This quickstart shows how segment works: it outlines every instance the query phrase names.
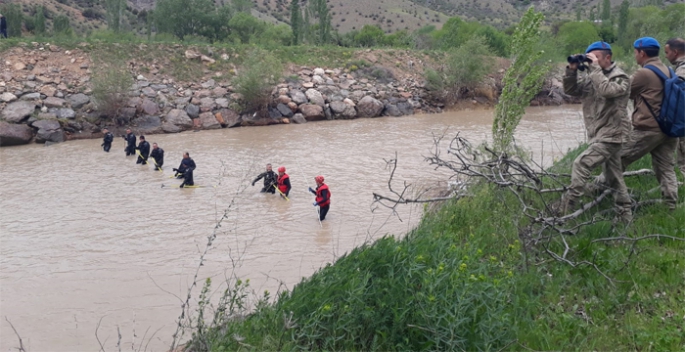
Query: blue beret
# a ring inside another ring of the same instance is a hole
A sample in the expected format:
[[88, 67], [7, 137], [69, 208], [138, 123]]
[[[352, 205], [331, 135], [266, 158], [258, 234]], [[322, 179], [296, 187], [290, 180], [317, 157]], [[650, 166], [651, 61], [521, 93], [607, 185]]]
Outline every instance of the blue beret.
[[637, 49], [648, 49], [653, 48], [660, 49], [660, 46], [657, 40], [651, 37], [644, 37], [637, 39], [634, 43], [634, 48]]
[[586, 50], [586, 54], [592, 51], [597, 50], [611, 50], [611, 46], [608, 43], [600, 41], [599, 41], [592, 43]]

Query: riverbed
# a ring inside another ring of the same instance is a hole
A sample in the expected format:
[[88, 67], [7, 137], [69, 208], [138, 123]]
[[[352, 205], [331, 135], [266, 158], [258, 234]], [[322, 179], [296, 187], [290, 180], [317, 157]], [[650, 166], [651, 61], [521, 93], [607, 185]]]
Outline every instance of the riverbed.
[[[163, 173], [123, 155], [124, 140], [117, 137], [109, 154], [102, 151], [99, 140], [79, 140], [49, 146], [35, 145], [0, 148], [0, 161], [5, 182], [0, 195], [0, 347], [4, 351], [20, 345], [5, 316], [14, 324], [28, 351], [94, 351], [100, 348], [95, 332], [99, 322], [98, 336], [108, 350], [116, 350], [118, 326], [123, 350], [137, 349], [142, 340], [149, 350], [167, 351], [181, 310], [179, 297], [185, 297], [208, 239], [228, 208], [216, 238], [199, 272], [199, 281], [213, 277], [215, 296], [220, 284], [233, 274], [250, 281], [250, 287], [257, 295], [283, 287], [291, 288], [300, 280], [355, 247], [388, 234], [401, 235], [416, 225], [423, 209], [403, 206], [396, 215], [373, 204], [372, 192], [387, 194], [388, 171], [385, 160], [397, 157], [399, 161], [395, 181], [398, 188], [404, 180], [416, 185], [435, 185], [444, 182], [449, 173], [432, 170], [423, 159], [430, 153], [435, 135], [453, 136], [458, 132], [475, 143], [491, 139], [492, 110], [469, 110], [432, 115], [422, 115], [229, 129], [148, 136], [149, 142], [156, 142], [166, 151]], [[578, 105], [547, 108], [529, 108], [516, 133], [517, 143], [529, 149], [536, 161], [548, 165], [586, 139]], [[254, 187], [249, 184], [267, 163], [286, 166], [293, 186], [289, 202], [270, 194], [260, 194], [261, 181]], [[326, 220], [320, 224], [307, 187], [314, 187], [314, 175], [324, 175], [333, 195], [331, 209]], [[170, 177], [185, 150], [196, 161], [195, 182], [204, 188], [184, 189], [173, 188], [181, 182]]]

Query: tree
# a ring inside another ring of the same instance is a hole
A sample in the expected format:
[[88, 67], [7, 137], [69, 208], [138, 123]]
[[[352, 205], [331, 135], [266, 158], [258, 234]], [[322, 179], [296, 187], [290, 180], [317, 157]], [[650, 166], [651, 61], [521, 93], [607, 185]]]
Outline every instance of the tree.
[[587, 22], [569, 22], [561, 26], [557, 37], [561, 40], [564, 51], [569, 54], [573, 53], [584, 52], [585, 48], [591, 43], [600, 40], [600, 37], [598, 33], [597, 28], [594, 24]]
[[374, 25], [365, 25], [361, 30], [361, 31], [354, 36], [354, 42], [356, 46], [365, 47], [372, 47], [377, 45], [382, 42], [385, 35], [383, 30], [379, 27]]
[[623, 0], [623, 1], [620, 6], [618, 24], [618, 30], [619, 36], [623, 37], [625, 34], [627, 27], [629, 16], [630, 2], [627, 0]]
[[601, 19], [603, 22], [610, 21], [611, 17], [611, 7], [610, 0], [604, 0], [603, 2], [601, 15]]
[[330, 35], [331, 31], [331, 17], [328, 6], [326, 0], [312, 0], [309, 7], [309, 11], [311, 12], [311, 17], [312, 17], [318, 20], [316, 31], [315, 42], [318, 44], [322, 45], [329, 42], [331, 37]]
[[44, 7], [39, 5], [34, 16], [34, 20], [35, 26], [34, 33], [39, 36], [43, 36], [46, 32], [46, 28], [44, 11]]
[[154, 21], [158, 32], [169, 33], [183, 40], [185, 36], [201, 34], [207, 22], [207, 13], [214, 13], [215, 7], [213, 0], [158, 0], [154, 13]]
[[583, 11], [581, 6], [577, 6], [576, 9], [576, 21], [581, 21], [582, 19]]
[[73, 36], [73, 31], [70, 25], [70, 22], [68, 17], [64, 15], [59, 15], [54, 19], [53, 24], [53, 30], [54, 34], [58, 35], [67, 36]]
[[535, 49], [541, 38], [539, 28], [544, 18], [542, 13], [535, 12], [532, 7], [525, 13], [510, 40], [510, 48], [512, 61], [504, 76], [502, 93], [495, 109], [495, 117], [492, 129], [495, 148], [500, 152], [506, 152], [511, 148], [514, 132], [531, 100], [539, 91], [543, 81], [550, 68], [549, 64], [540, 62], [543, 52]]
[[105, 0], [105, 5], [107, 13], [107, 24], [109, 29], [115, 32], [119, 32], [121, 28], [121, 22], [122, 12], [124, 8], [125, 4], [125, 0]]
[[265, 23], [246, 13], [241, 12], [233, 16], [228, 23], [232, 33], [231, 34], [235, 39], [239, 39], [241, 43], [250, 43], [252, 38], [259, 36], [265, 29]]
[[301, 40], [302, 32], [301, 34], [302, 26], [302, 15], [301, 10], [299, 4], [299, 0], [292, 0], [290, 9], [291, 13], [290, 22], [292, 31], [293, 39], [293, 45], [299, 45]]
[[589, 18], [590, 22], [594, 22], [595, 20], [595, 7], [592, 7], [590, 10], [590, 14]]

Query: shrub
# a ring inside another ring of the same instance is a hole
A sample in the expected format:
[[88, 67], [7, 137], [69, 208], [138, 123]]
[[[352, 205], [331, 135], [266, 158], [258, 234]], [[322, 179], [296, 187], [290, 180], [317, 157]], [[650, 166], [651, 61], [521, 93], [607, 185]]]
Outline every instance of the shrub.
[[93, 90], [92, 96], [98, 113], [103, 117], [112, 118], [116, 117], [121, 108], [123, 108], [127, 98], [127, 94], [133, 83], [133, 79], [127, 69], [125, 60], [121, 60], [106, 52], [96, 52], [92, 54], [93, 66], [92, 84]]
[[281, 77], [282, 71], [282, 65], [280, 61], [270, 53], [260, 49], [254, 49], [248, 56], [245, 62], [245, 65], [233, 81], [236, 92], [242, 95], [241, 110], [246, 113], [256, 112], [262, 116], [266, 116], [268, 106], [271, 101], [271, 91]]
[[59, 15], [54, 19], [53, 24], [53, 33], [56, 35], [70, 37], [74, 34], [70, 24], [69, 18], [63, 15]]

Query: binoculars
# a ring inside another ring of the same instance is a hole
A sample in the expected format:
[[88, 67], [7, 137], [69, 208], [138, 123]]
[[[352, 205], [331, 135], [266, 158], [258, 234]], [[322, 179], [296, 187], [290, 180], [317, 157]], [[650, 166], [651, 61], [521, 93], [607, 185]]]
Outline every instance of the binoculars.
[[579, 70], [583, 71], [588, 67], [584, 64], [593, 62], [584, 54], [579, 54], [577, 55], [572, 55], [567, 57], [567, 61], [570, 65], [572, 63], [576, 63], [579, 65], [578, 68]]

